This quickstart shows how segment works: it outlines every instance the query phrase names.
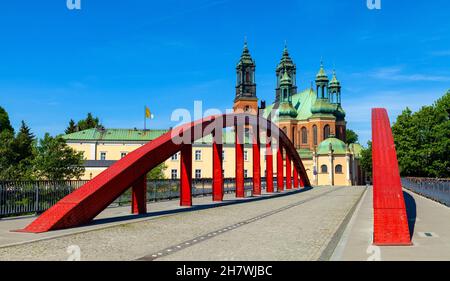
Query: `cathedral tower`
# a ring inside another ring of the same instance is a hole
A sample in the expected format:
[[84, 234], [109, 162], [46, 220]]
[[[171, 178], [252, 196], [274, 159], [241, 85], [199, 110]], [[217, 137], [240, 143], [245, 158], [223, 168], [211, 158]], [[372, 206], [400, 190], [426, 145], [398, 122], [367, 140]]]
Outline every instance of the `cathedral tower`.
[[247, 112], [251, 113], [256, 114], [258, 110], [258, 99], [256, 95], [256, 91], [255, 72], [256, 65], [250, 54], [247, 44], [245, 41], [243, 51], [240, 59], [236, 67], [237, 80], [236, 91], [233, 110], [236, 112]]
[[296, 66], [290, 56], [286, 44], [284, 49], [282, 57], [276, 69], [277, 83], [276, 94], [276, 98], [275, 103], [279, 103], [280, 101], [281, 89], [280, 90], [281, 83], [281, 79], [283, 78], [285, 71], [288, 74], [291, 80], [292, 84], [292, 90], [291, 95], [293, 95], [297, 93], [296, 77]]

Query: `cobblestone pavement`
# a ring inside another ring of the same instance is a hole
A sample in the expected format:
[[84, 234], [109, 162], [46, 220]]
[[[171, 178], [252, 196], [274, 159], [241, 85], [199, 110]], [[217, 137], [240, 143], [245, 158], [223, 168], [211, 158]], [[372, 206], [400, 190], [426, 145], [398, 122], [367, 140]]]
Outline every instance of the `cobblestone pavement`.
[[[15, 246], [0, 248], [0, 260], [67, 260], [69, 256], [67, 250], [69, 246], [76, 245], [81, 249], [81, 260], [135, 260], [141, 258], [152, 260], [317, 260], [346, 216], [366, 189], [362, 187], [315, 188], [306, 192], [296, 193], [290, 195], [245, 203], [178, 213], [158, 217], [143, 221], [121, 225]], [[151, 256], [168, 250], [172, 250], [159, 257]], [[188, 246], [185, 242], [198, 240]], [[218, 234], [211, 237], [206, 235], [214, 233]], [[223, 228], [228, 230], [219, 233]], [[206, 236], [209, 239], [199, 239]], [[187, 246], [182, 249], [180, 245]]]

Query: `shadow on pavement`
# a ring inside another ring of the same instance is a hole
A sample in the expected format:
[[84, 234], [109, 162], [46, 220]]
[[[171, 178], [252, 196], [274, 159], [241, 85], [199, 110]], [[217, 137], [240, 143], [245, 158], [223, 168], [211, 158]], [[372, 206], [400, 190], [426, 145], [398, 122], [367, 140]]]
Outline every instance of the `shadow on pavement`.
[[408, 220], [409, 231], [410, 233], [410, 238], [412, 239], [413, 237], [415, 226], [417, 214], [417, 209], [415, 199], [408, 193], [404, 191], [403, 193], [405, 201], [406, 209]]

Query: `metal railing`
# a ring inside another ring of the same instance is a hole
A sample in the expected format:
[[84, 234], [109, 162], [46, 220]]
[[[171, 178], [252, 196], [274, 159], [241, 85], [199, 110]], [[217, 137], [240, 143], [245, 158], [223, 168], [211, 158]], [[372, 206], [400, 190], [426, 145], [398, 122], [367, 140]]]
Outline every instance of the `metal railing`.
[[[44, 212], [70, 193], [89, 181], [0, 181], [0, 217], [6, 217], [30, 214], [38, 214]], [[147, 183], [147, 202], [154, 202], [179, 198], [180, 180], [149, 180]], [[194, 179], [192, 193], [194, 197], [208, 196], [212, 194], [212, 179]], [[110, 207], [116, 207], [130, 204], [131, 200], [131, 189], [123, 194], [110, 205]], [[235, 179], [224, 179], [224, 193], [235, 193]], [[246, 196], [252, 196], [253, 182], [253, 178], [247, 178], [244, 182], [244, 187], [246, 192]], [[262, 178], [262, 189], [265, 190], [266, 186], [265, 178]], [[276, 181], [274, 178], [274, 187], [276, 191]]]
[[443, 179], [421, 178], [402, 178], [402, 186], [407, 189], [423, 196], [450, 207], [450, 179]]
[[31, 213], [41, 213], [48, 209], [55, 204], [61, 199], [75, 190], [87, 182], [88, 181], [0, 181], [0, 217], [19, 215]]

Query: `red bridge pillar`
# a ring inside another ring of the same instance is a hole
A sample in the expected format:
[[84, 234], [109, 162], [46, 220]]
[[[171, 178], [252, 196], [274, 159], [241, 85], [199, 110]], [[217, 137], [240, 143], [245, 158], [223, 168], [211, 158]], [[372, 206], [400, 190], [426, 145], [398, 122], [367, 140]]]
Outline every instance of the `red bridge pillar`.
[[236, 197], [239, 198], [245, 198], [244, 183], [244, 132], [244, 127], [240, 125], [238, 127], [236, 124], [235, 129], [235, 169]]
[[192, 144], [186, 144], [182, 147], [181, 151], [180, 172], [181, 170], [180, 187], [180, 206], [192, 206]]
[[294, 187], [296, 190], [299, 186], [299, 175], [297, 170], [294, 164], [294, 173], [293, 171], [294, 175], [293, 174], [294, 178]]
[[291, 172], [292, 174], [291, 161], [288, 153], [286, 153], [286, 187], [288, 190], [292, 189], [292, 179]]
[[282, 144], [278, 144], [277, 155], [277, 182], [278, 192], [284, 191], [284, 168], [283, 153], [283, 149], [281, 145]]
[[213, 142], [213, 201], [223, 201], [224, 192], [223, 189], [223, 153], [222, 136], [222, 132], [216, 132], [213, 136], [214, 141]]
[[299, 183], [301, 188], [304, 188], [305, 186], [305, 180], [300, 174], [300, 178], [299, 181], [300, 179]]
[[[266, 192], [268, 193], [272, 193], [274, 192], [273, 179], [273, 153], [271, 143], [271, 134], [270, 129], [267, 129], [266, 146], [266, 150], [265, 154], [266, 158]], [[270, 128], [270, 126], [267, 127]]]
[[259, 124], [257, 124], [253, 126], [253, 150], [252, 148], [253, 154], [253, 195], [257, 195], [255, 196], [261, 195], [261, 174], [260, 153], [260, 141], [259, 128]]
[[405, 202], [401, 182], [395, 146], [389, 119], [386, 109], [378, 108], [372, 110], [372, 151], [373, 173], [373, 196], [374, 218], [374, 228], [373, 241], [375, 245], [383, 246], [406, 245], [412, 245]]
[[132, 189], [132, 214], [146, 214], [147, 212], [147, 202], [146, 198], [147, 194], [147, 180], [146, 175], [142, 176], [136, 180], [133, 184]]

